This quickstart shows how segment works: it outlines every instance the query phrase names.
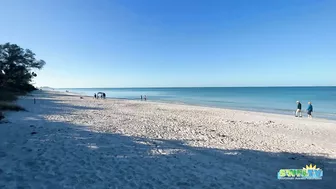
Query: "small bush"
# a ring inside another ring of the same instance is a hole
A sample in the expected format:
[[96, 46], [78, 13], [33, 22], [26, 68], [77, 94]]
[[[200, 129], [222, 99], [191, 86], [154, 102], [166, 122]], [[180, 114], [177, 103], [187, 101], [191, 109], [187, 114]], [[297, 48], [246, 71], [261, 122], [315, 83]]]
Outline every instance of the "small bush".
[[18, 93], [16, 92], [9, 91], [0, 89], [0, 101], [13, 101], [17, 100], [17, 97]]
[[18, 105], [5, 102], [0, 102], [0, 111], [25, 111], [25, 109], [20, 106], [18, 106]]

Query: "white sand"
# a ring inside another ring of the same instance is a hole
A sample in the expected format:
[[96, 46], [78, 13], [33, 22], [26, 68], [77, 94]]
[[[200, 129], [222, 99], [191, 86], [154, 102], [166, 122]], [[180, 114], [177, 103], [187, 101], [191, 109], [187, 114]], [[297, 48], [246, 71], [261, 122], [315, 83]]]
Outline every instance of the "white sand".
[[[266, 188], [336, 188], [336, 121], [312, 119], [270, 114], [171, 104], [138, 101], [116, 100], [98, 100], [88, 97], [81, 99], [77, 96], [57, 92], [43, 91], [21, 98], [18, 103], [26, 108], [29, 112], [6, 112], [7, 119], [10, 123], [0, 124], [0, 188], [103, 188]], [[277, 172], [282, 168], [301, 168], [312, 162], [324, 170], [323, 181], [277, 181]], [[37, 103], [33, 104], [33, 97], [37, 98]]]

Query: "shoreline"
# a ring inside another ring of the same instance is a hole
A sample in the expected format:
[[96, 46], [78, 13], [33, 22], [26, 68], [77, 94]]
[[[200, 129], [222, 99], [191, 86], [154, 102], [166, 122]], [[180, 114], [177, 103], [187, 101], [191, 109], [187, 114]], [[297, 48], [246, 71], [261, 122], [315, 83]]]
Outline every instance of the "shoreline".
[[[297, 119], [291, 116], [177, 104], [113, 99], [99, 100], [89, 97], [79, 98], [80, 95], [55, 91], [37, 91], [28, 96], [21, 97], [17, 103], [27, 109], [27, 112], [11, 112], [6, 116], [9, 122], [0, 124], [0, 186], [11, 188], [19, 187], [28, 188], [156, 188], [266, 188], [298, 189], [303, 188], [330, 188], [335, 185], [336, 169], [336, 122], [322, 119]], [[303, 182], [277, 180], [277, 174], [280, 169], [302, 168], [311, 163], [324, 171], [323, 179], [318, 182], [311, 181]], [[36, 105], [32, 102], [36, 97]]]
[[[149, 100], [143, 102], [158, 103], [174, 105], [181, 105], [198, 107], [219, 109], [233, 111], [239, 111], [252, 113], [256, 113], [265, 114], [265, 117], [268, 113], [271, 116], [286, 116], [291, 117], [296, 119], [300, 119], [317, 120], [331, 121], [336, 123], [336, 118], [335, 116], [325, 117], [314, 117], [315, 111], [313, 114], [313, 118], [311, 119], [307, 117], [306, 112], [307, 111], [302, 111], [302, 117], [296, 117], [294, 116], [295, 110], [291, 111], [293, 112], [292, 116], [290, 113], [284, 113], [265, 111], [259, 111], [256, 109], [251, 109], [251, 110], [243, 108], [239, 109], [239, 108], [224, 107], [214, 106], [202, 104], [196, 104], [183, 102], [179, 101], [159, 100]], [[58, 92], [62, 94], [76, 95], [84, 97], [93, 98], [93, 96], [90, 96], [86, 94], [83, 94], [69, 91], [69, 92], [55, 90], [52, 92]], [[110, 99], [113, 100], [117, 100], [136, 101], [142, 101], [139, 99], [120, 98], [110, 97], [106, 97], [105, 101]]]

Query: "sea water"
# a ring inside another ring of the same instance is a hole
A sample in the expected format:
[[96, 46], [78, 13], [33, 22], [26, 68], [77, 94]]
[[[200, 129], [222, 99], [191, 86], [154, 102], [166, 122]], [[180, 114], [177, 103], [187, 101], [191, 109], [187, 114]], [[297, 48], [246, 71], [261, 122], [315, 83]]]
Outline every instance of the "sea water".
[[294, 111], [296, 110], [296, 101], [301, 101], [303, 110], [307, 109], [308, 102], [312, 102], [314, 109], [313, 115], [320, 118], [335, 119], [336, 121], [336, 87], [206, 87], [202, 88], [197, 88], [68, 88], [56, 89], [62, 91], [67, 90], [71, 92], [92, 96], [98, 92], [102, 92], [106, 93], [107, 98], [116, 98], [136, 100], [140, 100], [140, 96], [146, 95], [148, 100], [172, 103], [182, 103], [194, 105], [206, 106], [233, 109], [283, 114], [294, 115]]

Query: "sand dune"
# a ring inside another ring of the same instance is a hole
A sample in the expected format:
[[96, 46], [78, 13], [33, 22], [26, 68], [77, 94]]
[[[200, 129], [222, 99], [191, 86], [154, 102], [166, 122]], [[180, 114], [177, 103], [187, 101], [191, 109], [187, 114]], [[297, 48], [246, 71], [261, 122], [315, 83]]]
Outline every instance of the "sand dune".
[[[336, 121], [318, 119], [298, 118], [289, 116], [212, 108], [151, 102], [107, 99], [100, 101], [87, 96], [82, 99], [75, 95], [51, 91], [39, 91], [30, 96], [23, 97], [17, 102], [26, 108], [28, 112], [6, 113], [8, 123], [0, 123], [0, 188], [196, 188], [334, 188], [336, 184]], [[323, 181], [289, 181], [277, 180], [277, 172], [282, 168], [301, 168], [312, 162], [324, 170]], [[34, 104], [32, 98], [36, 98], [38, 103]]]

